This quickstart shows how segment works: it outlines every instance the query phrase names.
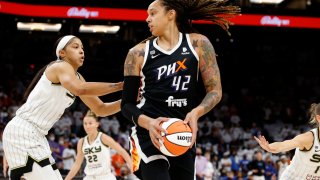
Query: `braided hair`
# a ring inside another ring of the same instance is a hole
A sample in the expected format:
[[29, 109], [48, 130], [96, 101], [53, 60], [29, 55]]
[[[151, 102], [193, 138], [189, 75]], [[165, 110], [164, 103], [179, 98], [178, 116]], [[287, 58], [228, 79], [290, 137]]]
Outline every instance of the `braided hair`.
[[[205, 20], [210, 21], [218, 25], [230, 35], [232, 34], [228, 31], [229, 27], [232, 23], [228, 19], [236, 16], [240, 14], [240, 7], [237, 6], [227, 5], [226, 4], [228, 0], [159, 0], [164, 7], [166, 11], [172, 10], [172, 9], [176, 11], [176, 21], [179, 31], [183, 33], [196, 33], [197, 31], [192, 26], [192, 20]], [[152, 36], [143, 41], [144, 42], [150, 39], [155, 38]]]

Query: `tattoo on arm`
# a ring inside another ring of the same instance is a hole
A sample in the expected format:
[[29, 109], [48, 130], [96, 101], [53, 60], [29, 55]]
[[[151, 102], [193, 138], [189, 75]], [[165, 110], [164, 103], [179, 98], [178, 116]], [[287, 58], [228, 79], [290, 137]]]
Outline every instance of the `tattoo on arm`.
[[129, 51], [125, 61], [124, 68], [124, 74], [125, 76], [134, 75], [139, 75], [139, 67], [138, 60], [140, 56], [144, 57], [144, 49], [139, 50], [135, 50], [133, 49]]
[[218, 104], [221, 99], [222, 94], [222, 90], [220, 77], [220, 73], [216, 58], [215, 50], [210, 42], [207, 38], [203, 38], [201, 42], [201, 53], [199, 64], [200, 70], [205, 87], [207, 93], [200, 105], [204, 107], [204, 109], [205, 113], [209, 112], [216, 104]]

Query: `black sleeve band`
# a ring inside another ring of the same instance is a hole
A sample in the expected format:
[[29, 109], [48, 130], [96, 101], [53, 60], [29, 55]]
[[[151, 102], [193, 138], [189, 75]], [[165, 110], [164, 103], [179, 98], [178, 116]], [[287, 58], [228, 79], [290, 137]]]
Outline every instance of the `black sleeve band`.
[[138, 76], [125, 76], [124, 78], [124, 82], [122, 94], [121, 111], [124, 117], [128, 119], [128, 120], [132, 120], [135, 124], [136, 125], [138, 125], [138, 119], [139, 117], [142, 113], [139, 108], [136, 107], [137, 101], [138, 93], [140, 85], [140, 77]]

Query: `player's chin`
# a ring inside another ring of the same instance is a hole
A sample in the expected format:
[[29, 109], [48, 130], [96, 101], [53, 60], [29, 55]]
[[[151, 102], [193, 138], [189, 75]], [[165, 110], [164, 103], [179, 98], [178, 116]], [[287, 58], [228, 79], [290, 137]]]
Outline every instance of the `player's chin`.
[[158, 34], [157, 31], [153, 30], [150, 30], [151, 34], [154, 36], [159, 36], [159, 32]]

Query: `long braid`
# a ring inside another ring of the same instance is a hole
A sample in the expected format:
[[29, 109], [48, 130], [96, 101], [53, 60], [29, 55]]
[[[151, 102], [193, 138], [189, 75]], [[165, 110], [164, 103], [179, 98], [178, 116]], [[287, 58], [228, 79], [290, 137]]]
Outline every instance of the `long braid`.
[[[192, 26], [192, 20], [205, 20], [210, 21], [218, 25], [223, 29], [230, 35], [231, 35], [228, 29], [232, 23], [228, 19], [236, 16], [240, 14], [240, 7], [237, 6], [227, 5], [228, 0], [160, 0], [163, 5], [167, 11], [173, 9], [177, 12], [176, 21], [179, 31], [183, 33], [193, 33], [198, 32]], [[145, 42], [151, 39], [155, 36], [151, 36], [141, 42]]]
[[210, 21], [218, 25], [230, 34], [228, 30], [230, 25], [233, 23], [228, 19], [237, 16], [240, 12], [240, 8], [237, 6], [225, 5], [229, 0], [161, 0], [163, 4], [166, 8], [168, 10], [172, 9], [176, 10], [177, 14], [177, 22], [178, 28], [181, 32], [186, 33], [196, 32], [192, 27], [191, 20], [205, 20]]

